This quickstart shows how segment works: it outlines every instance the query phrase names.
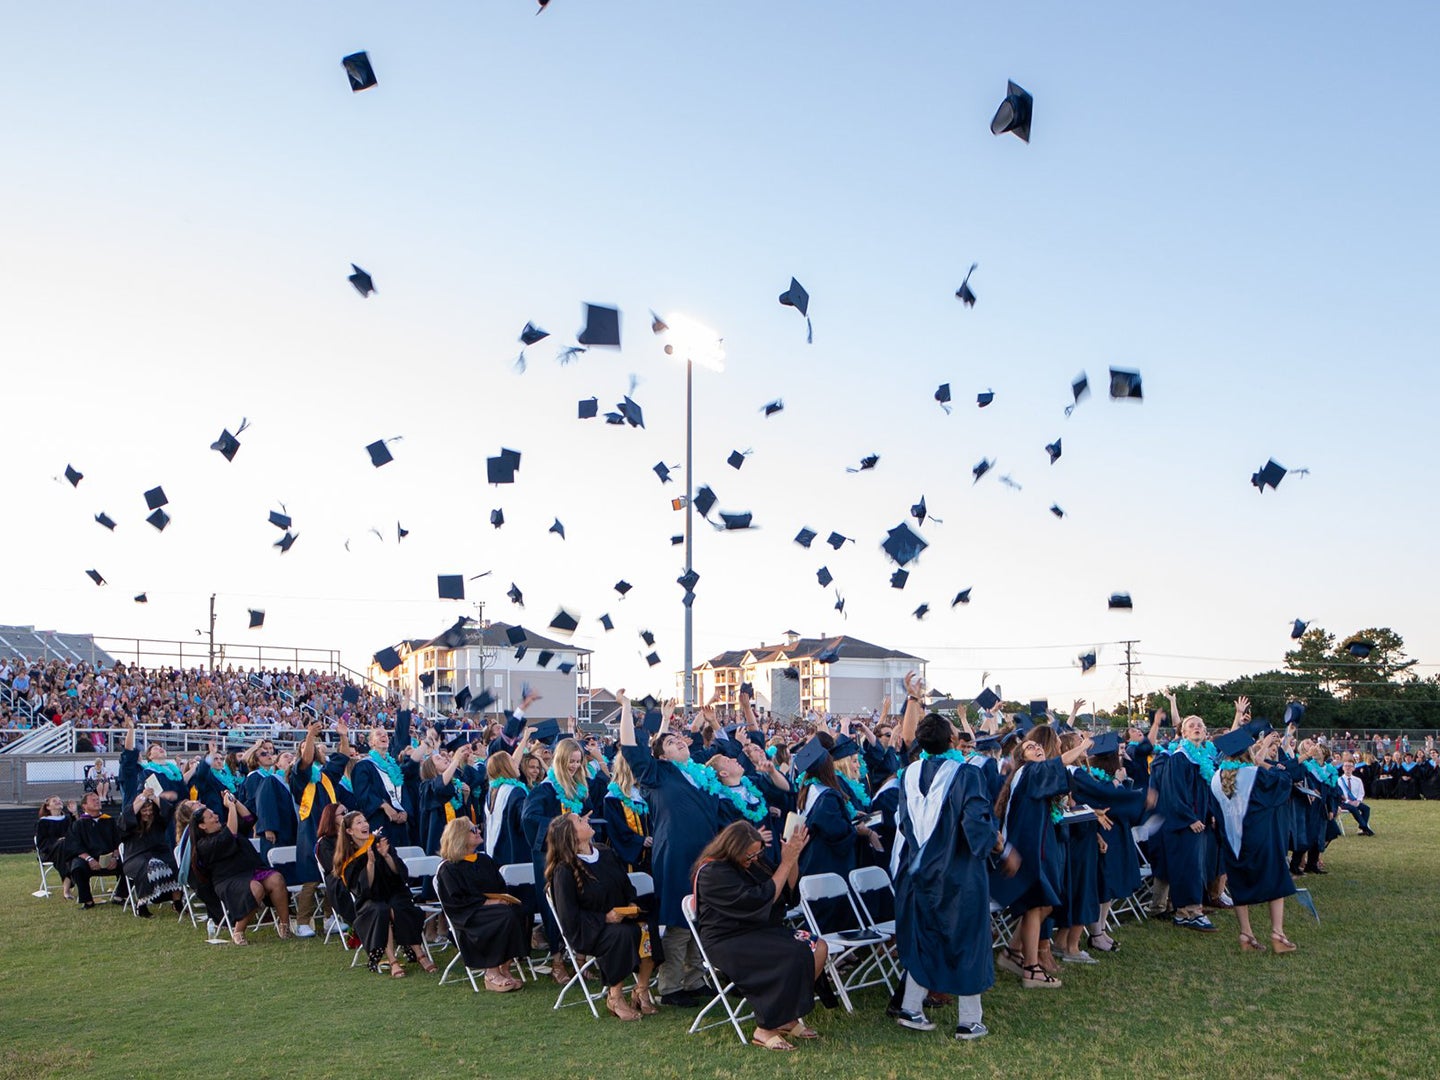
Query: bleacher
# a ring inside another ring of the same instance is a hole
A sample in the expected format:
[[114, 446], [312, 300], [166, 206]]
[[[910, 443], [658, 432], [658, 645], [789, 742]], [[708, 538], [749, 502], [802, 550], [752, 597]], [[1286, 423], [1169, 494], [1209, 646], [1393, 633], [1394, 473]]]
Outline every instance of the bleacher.
[[97, 668], [108, 668], [115, 664], [115, 659], [96, 644], [93, 635], [71, 634], [45, 630], [38, 631], [32, 626], [16, 626], [0, 625], [0, 655], [18, 655], [29, 661], [56, 659], [78, 662], [84, 661]]

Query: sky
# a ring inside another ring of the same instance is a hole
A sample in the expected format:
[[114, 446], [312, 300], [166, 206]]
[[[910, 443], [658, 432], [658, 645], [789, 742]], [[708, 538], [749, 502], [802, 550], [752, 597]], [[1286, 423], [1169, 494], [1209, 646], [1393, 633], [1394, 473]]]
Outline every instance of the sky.
[[[960, 696], [1000, 682], [1007, 697], [1111, 705], [1124, 696], [1123, 640], [1134, 640], [1136, 690], [1280, 667], [1294, 617], [1344, 635], [1375, 624], [1394, 627], [1426, 677], [1440, 671], [1432, 488], [1440, 229], [1433, 50], [1440, 10], [1429, 4], [1002, 5], [554, 0], [545, 11], [511, 0], [489, 4], [13, 5], [4, 17], [0, 278], [5, 503], [0, 622], [120, 637], [195, 641], [215, 593], [219, 642], [335, 649], [355, 668], [388, 643], [436, 634], [475, 605], [436, 600], [435, 575], [463, 573], [485, 616], [542, 629], [560, 605], [582, 617], [575, 644], [594, 650], [592, 684], [672, 693], [682, 657], [680, 470], [663, 486], [650, 467], [684, 461], [685, 371], [649, 330], [649, 311], [686, 314], [724, 338], [724, 371], [695, 371], [695, 479], [758, 527], [724, 534], [696, 521], [695, 659], [781, 637], [846, 633], [926, 658], [931, 685]], [[898, 591], [879, 543], [924, 494], [927, 547]], [[622, 309], [622, 346], [558, 363], [589, 302]], [[1009, 78], [1035, 95], [1031, 143], [988, 131]], [[579, 398], [618, 403], [634, 379], [644, 429], [575, 419]], [[488, 486], [484, 461], [506, 446], [524, 454], [515, 485]], [[1107, 400], [1110, 365], [1142, 372], [1144, 403]], [[340, 57], [367, 49], [380, 84], [351, 94]], [[793, 274], [811, 293], [812, 345], [800, 314], [776, 302]], [[158, 483], [169, 496], [170, 527], [152, 530], [142, 493]], [[266, 514], [285, 505], [300, 539], [282, 556]], [[1248, 478], [1272, 457], [1295, 472], [1261, 496]], [[854, 538], [839, 551], [791, 542], [802, 526]], [[378, 292], [363, 300], [346, 281], [352, 261], [372, 273]], [[247, 418], [233, 463], [207, 446]], [[373, 469], [363, 447], [395, 435], [392, 464]], [[1095, 392], [1067, 417], [1071, 379], [1084, 370]], [[527, 320], [552, 332], [515, 366]], [[647, 669], [642, 629], [654, 631], [662, 665]], [[1100, 667], [1082, 678], [1075, 657], [1095, 646]], [[973, 309], [953, 296], [972, 262]], [[1133, 613], [1106, 609], [1114, 591], [1132, 594]], [[932, 397], [948, 381], [956, 400], [948, 415]], [[56, 479], [70, 463], [86, 475], [78, 489]]]

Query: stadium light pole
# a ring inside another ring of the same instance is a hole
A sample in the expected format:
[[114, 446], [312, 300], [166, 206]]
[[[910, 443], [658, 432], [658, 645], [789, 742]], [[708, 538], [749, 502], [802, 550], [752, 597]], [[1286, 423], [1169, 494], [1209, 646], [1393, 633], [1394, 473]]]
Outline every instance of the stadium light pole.
[[[721, 372], [724, 368], [723, 340], [711, 329], [684, 314], [670, 314], [664, 320], [666, 337], [665, 354], [685, 360], [686, 367], [686, 385], [685, 522], [685, 574], [693, 572], [693, 373], [696, 363], [712, 371]], [[693, 639], [693, 601], [684, 605], [684, 703], [686, 715], [692, 714], [695, 706]]]

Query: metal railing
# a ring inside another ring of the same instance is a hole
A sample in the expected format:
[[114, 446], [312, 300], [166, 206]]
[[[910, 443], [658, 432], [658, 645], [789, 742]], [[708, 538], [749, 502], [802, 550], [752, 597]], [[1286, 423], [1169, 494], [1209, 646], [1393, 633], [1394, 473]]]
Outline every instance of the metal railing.
[[147, 667], [166, 666], [179, 668], [210, 667], [234, 666], [292, 670], [317, 670], [336, 675], [341, 669], [339, 650], [303, 647], [264, 645], [253, 643], [216, 643], [212, 649], [206, 641], [192, 642], [96, 635], [90, 639], [93, 647], [91, 663], [102, 663], [101, 652], [119, 661]]

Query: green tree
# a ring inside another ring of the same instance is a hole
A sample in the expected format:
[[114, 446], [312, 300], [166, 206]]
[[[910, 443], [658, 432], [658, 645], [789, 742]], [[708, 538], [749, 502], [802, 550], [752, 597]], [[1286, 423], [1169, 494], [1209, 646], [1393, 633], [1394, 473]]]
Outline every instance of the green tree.
[[[1352, 699], [1377, 699], [1392, 700], [1400, 696], [1400, 679], [1414, 668], [1417, 661], [1405, 658], [1403, 637], [1388, 627], [1363, 629], [1347, 637], [1335, 650], [1337, 663], [1342, 664], [1340, 682], [1345, 695]], [[1372, 646], [1367, 656], [1359, 658], [1350, 652], [1350, 645], [1361, 641]]]

